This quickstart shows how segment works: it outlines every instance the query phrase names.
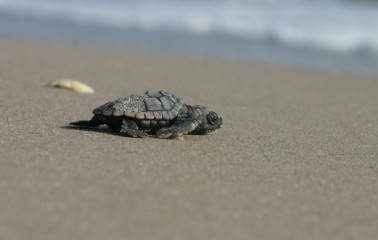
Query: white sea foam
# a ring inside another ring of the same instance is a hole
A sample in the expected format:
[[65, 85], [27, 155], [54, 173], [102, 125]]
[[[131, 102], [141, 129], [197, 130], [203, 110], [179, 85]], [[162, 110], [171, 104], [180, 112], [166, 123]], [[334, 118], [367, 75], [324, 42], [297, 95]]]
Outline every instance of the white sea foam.
[[366, 52], [378, 54], [378, 6], [345, 3], [335, 0], [321, 0], [317, 1], [305, 0], [208, 0], [184, 1], [162, 0], [157, 1], [145, 0], [129, 0], [125, 1], [117, 0], [76, 0], [0, 0], [0, 12], [20, 16], [36, 17], [46, 19], [56, 19], [74, 22], [80, 24], [101, 25], [123, 29], [139, 29], [147, 31], [178, 31], [190, 34], [203, 35], [217, 34], [256, 40], [270, 41], [295, 46], [326, 49], [332, 51], [347, 53]]

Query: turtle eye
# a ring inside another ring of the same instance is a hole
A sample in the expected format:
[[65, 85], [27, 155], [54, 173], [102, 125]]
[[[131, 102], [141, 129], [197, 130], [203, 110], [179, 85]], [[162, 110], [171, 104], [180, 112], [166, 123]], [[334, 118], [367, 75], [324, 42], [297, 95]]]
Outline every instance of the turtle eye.
[[216, 113], [214, 112], [210, 112], [207, 116], [207, 118], [208, 122], [212, 125], [216, 124], [218, 121], [218, 117]]

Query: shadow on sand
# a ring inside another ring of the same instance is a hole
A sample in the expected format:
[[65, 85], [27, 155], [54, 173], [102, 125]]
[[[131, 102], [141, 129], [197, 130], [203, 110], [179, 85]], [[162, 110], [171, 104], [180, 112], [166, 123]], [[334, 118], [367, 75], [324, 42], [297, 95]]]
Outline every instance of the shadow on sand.
[[64, 129], [80, 131], [85, 131], [96, 132], [113, 135], [126, 137], [128, 137], [120, 133], [113, 131], [109, 128], [105, 126], [101, 126], [94, 128], [90, 127], [86, 127], [69, 125], [64, 125], [66, 126], [61, 126], [60, 128]]

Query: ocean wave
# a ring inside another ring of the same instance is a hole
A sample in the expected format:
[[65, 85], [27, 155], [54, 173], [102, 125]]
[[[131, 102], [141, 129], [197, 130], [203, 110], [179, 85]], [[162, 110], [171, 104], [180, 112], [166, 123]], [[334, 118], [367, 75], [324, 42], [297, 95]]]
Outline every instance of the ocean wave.
[[315, 2], [307, 0], [275, 0], [267, 1], [257, 0], [247, 1], [243, 0], [203, 1], [172, 1], [168, 0], [152, 1], [148, 0], [134, 1], [124, 1], [116, 0], [106, 1], [40, 0], [0, 0], [0, 11], [20, 17], [34, 17], [47, 20], [54, 19], [68, 21], [84, 25], [99, 25], [122, 29], [139, 29], [145, 31], [178, 31], [198, 35], [222, 35], [264, 41], [269, 41], [288, 45], [323, 49], [336, 52], [349, 53], [371, 53], [378, 54], [378, 32], [376, 28], [378, 21], [378, 7], [368, 7], [361, 5], [342, 4], [338, 1], [322, 0]]

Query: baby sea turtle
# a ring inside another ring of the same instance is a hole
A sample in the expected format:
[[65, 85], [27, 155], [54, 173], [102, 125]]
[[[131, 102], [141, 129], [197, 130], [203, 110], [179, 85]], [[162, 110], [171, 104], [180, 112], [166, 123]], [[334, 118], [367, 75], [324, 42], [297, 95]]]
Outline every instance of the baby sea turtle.
[[197, 105], [193, 106], [184, 104], [181, 100], [172, 94], [164, 91], [148, 91], [143, 94], [134, 94], [126, 98], [120, 98], [114, 101], [109, 102], [93, 110], [94, 115], [91, 120], [86, 120], [69, 123], [72, 125], [84, 127], [97, 127], [104, 124], [113, 130], [130, 137], [145, 137], [149, 135], [155, 136], [159, 138], [173, 138], [181, 136], [184, 134], [193, 134], [200, 135], [207, 134], [221, 127], [222, 123], [222, 118], [208, 108], [204, 106]]

